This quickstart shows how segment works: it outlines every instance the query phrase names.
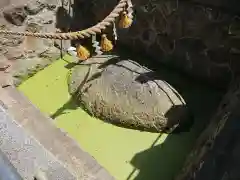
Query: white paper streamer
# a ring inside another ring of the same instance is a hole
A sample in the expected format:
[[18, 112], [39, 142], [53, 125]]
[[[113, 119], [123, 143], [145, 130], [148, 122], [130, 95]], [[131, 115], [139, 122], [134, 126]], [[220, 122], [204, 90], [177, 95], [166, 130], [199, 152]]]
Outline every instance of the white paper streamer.
[[128, 9], [127, 7], [128, 17], [131, 19], [133, 19], [133, 5], [131, 0], [128, 0], [127, 3]]
[[96, 39], [96, 35], [93, 35], [92, 38], [92, 42], [93, 46], [95, 49], [95, 53], [98, 55], [104, 54], [103, 53], [101, 50], [101, 46], [100, 48], [99, 43]]
[[117, 33], [116, 25], [114, 21], [113, 22], [113, 33], [114, 39], [116, 42], [118, 38]]
[[68, 54], [73, 55], [71, 56], [77, 57], [77, 55], [76, 48], [71, 46], [71, 48], [70, 46], [67, 50]]
[[77, 62], [79, 61], [79, 59], [77, 55], [76, 48], [71, 46], [67, 49], [67, 53], [72, 56], [74, 61]]

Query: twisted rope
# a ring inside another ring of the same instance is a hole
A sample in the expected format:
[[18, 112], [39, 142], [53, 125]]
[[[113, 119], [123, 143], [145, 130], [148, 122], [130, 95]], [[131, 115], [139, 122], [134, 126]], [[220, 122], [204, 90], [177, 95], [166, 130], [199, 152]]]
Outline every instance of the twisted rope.
[[120, 0], [113, 10], [104, 20], [93, 26], [84, 30], [74, 32], [64, 33], [42, 33], [22, 32], [16, 32], [4, 30], [0, 30], [0, 34], [12, 35], [23, 36], [30, 36], [40, 38], [52, 39], [67, 40], [71, 40], [82, 39], [87, 38], [98, 33], [100, 33], [107, 28], [107, 26], [111, 25], [111, 24], [120, 14], [124, 9], [124, 8], [127, 4], [127, 1], [129, 0]]

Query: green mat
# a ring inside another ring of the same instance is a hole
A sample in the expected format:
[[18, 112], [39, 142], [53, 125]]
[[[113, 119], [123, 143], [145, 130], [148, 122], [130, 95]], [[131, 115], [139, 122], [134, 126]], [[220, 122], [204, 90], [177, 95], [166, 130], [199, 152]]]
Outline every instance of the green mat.
[[[42, 112], [49, 116], [55, 113], [55, 120], [56, 126], [69, 133], [69, 135], [77, 141], [83, 149], [89, 153], [102, 165], [118, 180], [129, 180], [133, 179], [140, 180], [171, 180], [176, 173], [177, 173], [190, 149], [195, 137], [194, 133], [184, 133], [180, 135], [163, 135], [132, 130], [116, 127], [110, 124], [105, 123], [97, 119], [91, 117], [81, 109], [76, 107], [74, 102], [69, 101], [70, 97], [67, 88], [67, 74], [69, 70], [64, 66], [68, 63], [62, 60], [59, 60], [54, 63], [26, 81], [19, 86], [19, 90], [23, 92]], [[59, 115], [55, 112], [62, 111]]]

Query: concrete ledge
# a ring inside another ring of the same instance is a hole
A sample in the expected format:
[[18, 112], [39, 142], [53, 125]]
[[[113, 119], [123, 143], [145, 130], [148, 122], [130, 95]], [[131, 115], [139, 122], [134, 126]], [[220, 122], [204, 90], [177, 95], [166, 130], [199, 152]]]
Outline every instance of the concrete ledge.
[[[75, 180], [76, 178], [73, 174], [69, 172], [69, 170], [64, 167], [63, 164], [58, 161], [54, 156], [41, 146], [42, 145], [32, 137], [27, 134], [24, 130], [14, 119], [10, 117], [4, 109], [0, 105], [0, 133], [1, 141], [0, 146], [1, 150], [15, 167], [23, 179], [29, 179], [29, 180], [34, 178], [35, 174], [38, 170], [44, 171], [47, 175], [48, 179], [71, 180]], [[7, 173], [4, 175], [11, 177], [13, 173], [9, 174]]]
[[57, 158], [68, 170], [70, 172], [79, 179], [88, 180], [113, 180], [114, 178], [101, 166], [97, 162], [97, 161], [86, 152], [85, 153], [77, 143], [65, 133], [56, 127], [53, 123], [52, 119], [43, 115], [22, 93], [18, 91], [15, 87], [10, 86], [5, 88], [0, 88], [0, 100], [1, 104], [5, 107], [6, 112], [10, 114], [21, 127], [27, 132], [33, 136], [40, 144]]

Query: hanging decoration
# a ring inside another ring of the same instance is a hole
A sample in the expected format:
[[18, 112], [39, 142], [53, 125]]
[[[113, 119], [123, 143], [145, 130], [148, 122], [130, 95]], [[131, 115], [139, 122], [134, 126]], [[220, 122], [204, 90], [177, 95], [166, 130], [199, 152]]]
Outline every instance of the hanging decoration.
[[113, 45], [111, 41], [107, 38], [106, 34], [104, 34], [101, 36], [101, 40], [100, 47], [101, 45], [101, 50], [105, 52], [111, 51], [113, 49]]
[[133, 20], [133, 5], [131, 1], [132, 0], [128, 0], [127, 3], [128, 8], [127, 6], [128, 17]]
[[[7, 30], [0, 30], [0, 34], [11, 35], [24, 36], [40, 38], [48, 39], [69, 40], [77, 40], [89, 38], [92, 38], [92, 45], [95, 50], [94, 52], [98, 55], [102, 54], [103, 52], [107, 52], [111, 51], [114, 47], [113, 43], [108, 37], [106, 29], [112, 25], [113, 30], [112, 34], [114, 43], [115, 44], [118, 39], [117, 28], [128, 28], [132, 25], [133, 21], [133, 6], [131, 0], [119, 0], [118, 4], [115, 7], [111, 13], [104, 19], [100, 22], [93, 26], [83, 30], [72, 32], [56, 32], [52, 33], [30, 32], [15, 32]], [[73, 47], [68, 48], [68, 52], [81, 60], [87, 60], [91, 55], [90, 51], [83, 45], [78, 44], [75, 51]], [[96, 34], [100, 34], [101, 38], [100, 43], [96, 40]], [[117, 27], [116, 26], [116, 21], [119, 20]]]
[[118, 38], [116, 26], [115, 22], [113, 22], [113, 37], [115, 42], [115, 44]]
[[130, 27], [132, 23], [132, 19], [130, 19], [126, 11], [125, 11], [121, 13], [120, 18], [119, 24], [119, 28], [129, 28]]
[[90, 57], [90, 53], [88, 49], [83, 46], [79, 44], [78, 44], [76, 49], [77, 55], [77, 56], [80, 60], [84, 60], [83, 61], [88, 59]]
[[97, 55], [101, 55], [103, 52], [101, 50], [101, 46], [100, 48], [99, 43], [96, 39], [96, 34], [92, 36], [92, 44], [94, 45], [91, 45], [95, 48], [95, 52]]
[[[114, 47], [113, 43], [112, 41], [108, 39], [107, 34], [102, 34], [101, 37], [100, 43], [97, 41], [96, 34], [95, 34], [91, 36], [92, 40], [92, 45], [94, 49], [94, 53], [97, 55], [100, 55], [104, 53], [102, 52], [107, 52], [111, 51]], [[133, 6], [131, 0], [127, 0], [126, 5], [123, 10], [124, 11], [120, 12], [120, 18], [118, 23], [118, 27], [120, 28], [124, 28], [124, 29], [128, 28], [132, 25], [133, 19]], [[76, 49], [76, 53], [78, 58], [81, 60], [87, 60], [91, 55], [88, 49], [85, 47], [81, 45], [78, 45]], [[114, 44], [118, 39], [116, 23], [115, 21], [112, 21], [113, 35]]]
[[[97, 41], [96, 34], [93, 34], [91, 37], [92, 43], [93, 49], [94, 47], [94, 52], [96, 55], [100, 55], [104, 53], [102, 52], [107, 52], [111, 51], [114, 47], [114, 46], [112, 41], [108, 39], [107, 34], [102, 34], [101, 37], [100, 43]], [[126, 0], [126, 6], [120, 14], [118, 25], [119, 28], [124, 28], [124, 29], [128, 28], [132, 25], [133, 19], [133, 6], [131, 0]], [[87, 60], [89, 57], [90, 59], [91, 54], [87, 48], [82, 45], [79, 44], [76, 49], [76, 53], [78, 58], [81, 60]], [[113, 35], [114, 44], [118, 39], [116, 23], [115, 21], [112, 21]]]
[[131, 0], [127, 0], [127, 6], [124, 11], [120, 14], [119, 27], [120, 28], [128, 28], [132, 25], [133, 19], [133, 6]]

